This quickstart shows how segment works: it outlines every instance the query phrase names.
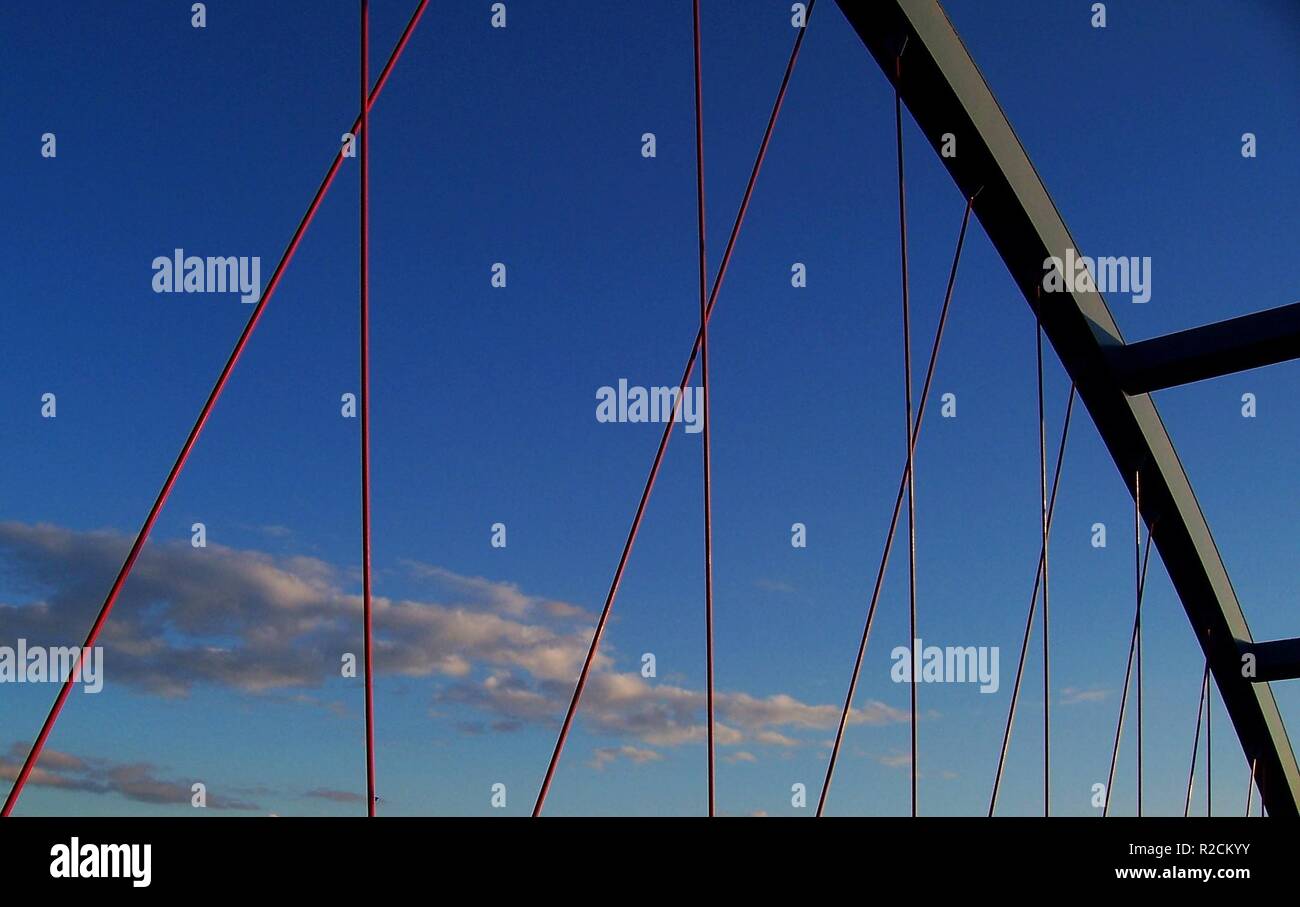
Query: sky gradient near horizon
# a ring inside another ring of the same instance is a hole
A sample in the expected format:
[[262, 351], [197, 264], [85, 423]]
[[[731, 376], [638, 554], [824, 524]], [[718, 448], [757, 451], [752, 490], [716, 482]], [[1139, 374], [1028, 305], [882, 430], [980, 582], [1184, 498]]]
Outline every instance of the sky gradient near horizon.
[[[661, 426], [596, 421], [598, 387], [676, 383], [698, 323], [690, 0], [645, 5], [508, 0], [508, 27], [491, 29], [488, 2], [432, 3], [371, 116], [372, 483], [378, 785], [381, 815], [528, 813], [657, 443]], [[209, 1], [207, 28], [191, 28], [188, 3], [141, 0], [128, 6], [60, 1], [0, 9], [0, 93], [10, 126], [0, 260], [8, 277], [0, 361], [0, 645], [79, 643], [251, 308], [232, 295], [154, 294], [151, 261], [168, 254], [259, 256], [267, 278], [357, 110], [357, 3]], [[345, 163], [206, 428], [104, 633], [105, 691], [71, 698], [16, 814], [188, 814], [191, 783], [206, 784], [211, 813], [332, 815], [365, 812], [361, 680], [339, 677], [340, 655], [361, 649], [357, 421], [340, 416], [340, 397], [357, 389], [357, 171]], [[710, 330], [720, 812], [811, 815], [865, 615], [905, 450], [892, 90], [833, 2], [819, 3]], [[1107, 297], [1123, 335], [1134, 340], [1300, 300], [1294, 238], [1300, 235], [1300, 10], [1282, 1], [1109, 3], [1106, 29], [1091, 28], [1087, 1], [944, 3], [1084, 253], [1152, 257], [1152, 300]], [[987, 807], [1037, 557], [1039, 493], [1033, 319], [977, 222], [971, 225], [918, 456], [918, 610], [926, 644], [1000, 647], [1000, 690], [982, 695], [973, 684], [921, 685], [921, 813], [982, 815]], [[701, 435], [675, 431], [575, 728], [547, 803], [547, 814], [700, 814], [705, 807]], [[1087, 415], [1076, 409], [1052, 541], [1053, 812], [1086, 816], [1108, 766], [1133, 607], [1132, 503]], [[1290, 364], [1159, 393], [1156, 402], [1198, 496], [1257, 639], [1300, 635], [1296, 367]], [[704, 96], [710, 271], [715, 271], [795, 34], [786, 0], [704, 0]], [[907, 814], [908, 688], [890, 681], [890, 650], [907, 642], [906, 558], [895, 549], [828, 812]], [[1175, 593], [1155, 556], [1146, 601], [1146, 812], [1181, 814], [1203, 661]], [[906, 121], [914, 364], [928, 355], [964, 201], [910, 120]], [[999, 813], [1041, 812], [1041, 673], [1036, 629]], [[21, 761], [58, 689], [50, 684], [0, 684], [0, 777]], [[1215, 812], [1243, 809], [1248, 770], [1216, 696]], [[416, 3], [371, 0], [372, 69], [377, 73]], [[1069, 383], [1048, 356], [1049, 449], [1054, 450]], [[1133, 812], [1134, 748], [1130, 723], [1113, 800], [1116, 813]], [[1284, 718], [1300, 722], [1300, 691], [1274, 685]], [[939, 419], [938, 393], [956, 394], [957, 418]], [[791, 807], [793, 783], [807, 784], [809, 808]], [[190, 547], [193, 522], [206, 524], [208, 548]], [[793, 522], [808, 526], [807, 548], [790, 546]], [[807, 288], [790, 286], [792, 263], [807, 265]], [[507, 264], [507, 287], [490, 286], [492, 263]], [[1241, 157], [1242, 133], [1257, 135], [1258, 157]], [[1242, 418], [1241, 394], [1256, 394], [1258, 416]], [[57, 418], [41, 418], [44, 393], [57, 394]], [[39, 154], [45, 132], [57, 134], [57, 158]], [[642, 653], [655, 654], [657, 677], [640, 677]], [[1095, 522], [1107, 524], [1108, 547], [1090, 544]], [[657, 157], [641, 156], [644, 132], [656, 133]], [[490, 806], [495, 783], [507, 785], [506, 809]], [[489, 544], [496, 522], [507, 524], [507, 547]]]

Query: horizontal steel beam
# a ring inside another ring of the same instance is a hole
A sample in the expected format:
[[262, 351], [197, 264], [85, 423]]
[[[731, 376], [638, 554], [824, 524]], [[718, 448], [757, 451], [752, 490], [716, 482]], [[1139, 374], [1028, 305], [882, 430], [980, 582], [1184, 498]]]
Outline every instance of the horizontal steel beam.
[[[891, 84], [901, 52], [899, 91], [922, 134], [938, 153], [952, 134], [957, 154], [938, 157], [965, 198], [975, 197], [973, 209], [1017, 287], [1041, 323], [1131, 493], [1141, 471], [1142, 512], [1199, 643], [1205, 653], [1248, 763], [1257, 765], [1256, 780], [1270, 816], [1300, 815], [1300, 771], [1269, 685], [1249, 683], [1242, 675], [1237, 641], [1253, 642], [1247, 623], [1198, 502], [1150, 395], [1128, 396], [1107, 357], [1125, 342], [1105, 302], [1095, 290], [1078, 288], [1047, 293], [1043, 287], [1044, 261], [1079, 248], [997, 101], [937, 0], [837, 0], [839, 7]], [[1005, 53], [1015, 53], [1017, 36], [1010, 36]]]
[[1128, 394], [1140, 394], [1300, 358], [1300, 301], [1291, 304], [1111, 349], [1107, 353], [1121, 385]]
[[1240, 649], [1243, 660], [1247, 655], [1253, 656], [1253, 670], [1254, 676], [1249, 678], [1257, 683], [1278, 680], [1300, 679], [1300, 639], [1284, 639], [1280, 640], [1240, 644]]

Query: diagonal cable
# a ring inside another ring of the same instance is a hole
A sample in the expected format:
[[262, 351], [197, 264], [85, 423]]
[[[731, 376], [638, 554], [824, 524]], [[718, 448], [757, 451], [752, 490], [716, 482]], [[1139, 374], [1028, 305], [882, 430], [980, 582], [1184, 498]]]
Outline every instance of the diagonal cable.
[[1250, 775], [1246, 800], [1245, 817], [1251, 817], [1252, 796], [1256, 778], [1257, 759], [1252, 757], [1250, 769]]
[[[909, 609], [909, 652], [915, 646], [917, 637], [915, 479], [913, 419], [913, 400], [911, 358], [907, 228], [901, 90], [901, 52], [895, 59], [895, 74], [894, 87], [901, 260], [902, 340], [904, 358], [905, 424], [908, 479], [907, 483]], [[910, 782], [911, 816], [916, 817], [918, 809], [918, 685], [916, 676], [909, 676], [910, 710]]]
[[[1023, 636], [1016, 676], [1013, 687], [988, 813], [989, 818], [994, 815], [1009, 749], [1012, 730], [1024, 673], [1037, 603], [1040, 583], [1042, 579], [1046, 545], [1040, 549], [1025, 629]], [[1059, 489], [1074, 401], [1077, 395], [1075, 386], [1071, 384], [1068, 396], [1051, 491], [1047, 511], [1047, 533], [1049, 541], [1057, 494]]]
[[1143, 786], [1144, 726], [1143, 695], [1144, 691], [1143, 676], [1143, 635], [1141, 622], [1143, 591], [1146, 573], [1142, 555], [1141, 516], [1141, 494], [1140, 469], [1135, 474], [1134, 496], [1135, 560], [1136, 617], [1135, 682], [1136, 705], [1137, 817], [1141, 819], [1143, 811]]
[[715, 816], [715, 717], [714, 694], [712, 533], [711, 510], [711, 454], [709, 416], [709, 351], [707, 327], [708, 284], [706, 247], [702, 75], [701, 54], [700, 0], [693, 0], [693, 27], [697, 193], [698, 269], [699, 273], [701, 386], [704, 405], [702, 412], [704, 557], [705, 577], [706, 672], [707, 694], [707, 780], [708, 816]]
[[[884, 576], [901, 512], [904, 493], [909, 477], [909, 463], [905, 462], [868, 611], [867, 617], [823, 783], [816, 815], [820, 818], [823, 814], [865, 655], [883, 583]], [[918, 404], [915, 428], [911, 434], [911, 445], [915, 446], [919, 433], [937, 363], [938, 354], [953, 294], [957, 270], [972, 209], [974, 196], [970, 196], [967, 200], [943, 303]]]
[[1184, 818], [1188, 817], [1190, 813], [1190, 806], [1193, 790], [1198, 748], [1203, 715], [1205, 711], [1209, 678], [1209, 665], [1207, 659], [1198, 701], [1198, 708], [1191, 760], [1191, 766], [1189, 774], [1185, 802]]
[[[675, 422], [701, 347], [703, 330], [698, 331], [679, 386], [672, 413], [665, 426], [606, 598], [533, 809], [533, 817], [540, 816], [606, 627], [632, 549], [669, 442]], [[709, 298], [703, 319], [706, 324], [715, 305], [776, 124], [815, 4], [814, 0], [808, 4], [804, 25], [797, 35], [734, 223]]]
[[1134, 657], [1140, 631], [1140, 608], [1144, 590], [1154, 524], [1148, 530], [1144, 554], [1140, 570], [1137, 598], [1137, 606], [1126, 666], [1126, 671], [1121, 700], [1106, 789], [1106, 796], [1103, 809], [1103, 817], [1108, 816], [1111, 795], [1124, 721]]
[[[280, 259], [186, 439], [82, 645], [79, 658], [66, 679], [8, 794], [0, 816], [9, 816], [35, 767], [47, 740], [68, 698], [73, 684], [83, 668], [86, 653], [93, 648], [150, 533], [238, 360], [342, 164], [344, 150], [340, 148]], [[369, 96], [365, 110], [373, 106], [427, 6], [428, 0], [421, 1], [409, 21]], [[351, 131], [355, 137], [362, 128], [363, 115], [358, 114]]]

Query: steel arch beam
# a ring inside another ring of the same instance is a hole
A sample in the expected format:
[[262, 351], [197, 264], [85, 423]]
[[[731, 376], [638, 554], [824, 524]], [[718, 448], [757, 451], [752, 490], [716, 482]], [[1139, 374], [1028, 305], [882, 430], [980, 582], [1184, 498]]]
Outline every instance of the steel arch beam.
[[937, 0], [837, 0], [840, 8], [890, 82], [894, 82], [895, 58], [902, 52], [901, 96], [927, 140], [938, 152], [945, 132], [956, 136], [957, 156], [940, 159], [965, 197], [975, 195], [974, 210], [1029, 306], [1040, 311], [1044, 331], [1079, 392], [1131, 494], [1140, 469], [1143, 520], [1156, 528], [1153, 537], [1213, 673], [1248, 762], [1257, 764], [1256, 779], [1269, 815], [1298, 815], [1300, 772], [1269, 684], [1251, 682], [1241, 675], [1240, 647], [1254, 642], [1205, 518], [1149, 394], [1128, 396], [1112, 363], [1125, 343], [1102, 297], [1093, 291], [1043, 293], [1040, 305], [1037, 296], [1048, 257], [1064, 258], [1068, 248], [1080, 251], [994, 96]]

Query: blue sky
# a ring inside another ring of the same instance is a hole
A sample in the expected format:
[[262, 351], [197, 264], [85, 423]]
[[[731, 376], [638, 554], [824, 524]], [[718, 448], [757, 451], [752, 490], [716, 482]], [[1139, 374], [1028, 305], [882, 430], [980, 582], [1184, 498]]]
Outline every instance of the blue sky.
[[[505, 29], [490, 29], [487, 2], [433, 3], [371, 116], [372, 441], [379, 791], [384, 815], [525, 813], [530, 809], [661, 428], [595, 421], [597, 387], [676, 383], [697, 323], [690, 5], [513, 1]], [[0, 90], [10, 126], [1, 259], [9, 288], [0, 361], [0, 642], [79, 643], [250, 309], [232, 295], [154, 295], [150, 263], [159, 254], [258, 255], [268, 276], [357, 109], [356, 3], [209, 2], [207, 28], [191, 29], [187, 3], [8, 5], [0, 15]], [[340, 653], [360, 650], [357, 422], [340, 417], [340, 395], [357, 391], [357, 171], [348, 161], [301, 246], [190, 461], [104, 634], [106, 691], [70, 700], [20, 814], [188, 814], [192, 781], [233, 814], [353, 814], [365, 810], [360, 681], [339, 678]], [[832, 2], [815, 16], [710, 330], [717, 683], [730, 736], [719, 750], [719, 811], [789, 815], [792, 783], [817, 793], [879, 558], [904, 452], [892, 91]], [[1133, 340], [1296, 300], [1300, 127], [1300, 15], [1287, 3], [1110, 2], [1107, 29], [1090, 28], [1087, 2], [944, 4], [1086, 254], [1152, 256], [1152, 301], [1108, 300], [1125, 336]], [[967, 683], [921, 686], [921, 812], [976, 815], [986, 809], [1037, 554], [1038, 486], [1033, 320], [976, 222], [968, 237], [934, 390], [958, 395], [957, 419], [928, 418], [918, 449], [919, 633], [928, 644], [1001, 647], [1002, 690], [986, 696]], [[705, 807], [700, 435], [675, 432], [584, 705], [548, 801], [549, 814], [699, 814]], [[1054, 812], [1090, 815], [1091, 784], [1105, 779], [1132, 614], [1132, 504], [1089, 420], [1072, 429], [1052, 548]], [[1258, 639], [1295, 635], [1296, 369], [1286, 365], [1160, 393], [1157, 400]], [[794, 36], [787, 2], [705, 0], [703, 19], [708, 241], [715, 270]], [[884, 594], [830, 808], [831, 813], [907, 812], [908, 688], [889, 680], [889, 651], [907, 639], [906, 564], [894, 557]], [[1202, 659], [1157, 557], [1147, 597], [1147, 812], [1181, 811]], [[964, 201], [910, 121], [906, 122], [915, 358], [927, 356]], [[1005, 814], [1041, 810], [1037, 632], [1001, 802]], [[0, 687], [0, 766], [23, 754], [55, 694], [53, 685]], [[1224, 713], [1215, 708], [1215, 811], [1240, 811], [1248, 774]], [[415, 4], [374, 0], [371, 57], [377, 72]], [[1053, 448], [1069, 384], [1049, 356], [1048, 414]], [[1133, 810], [1131, 724], [1113, 803]], [[1275, 686], [1285, 717], [1300, 715], [1297, 692]], [[207, 524], [208, 549], [189, 547], [192, 522]], [[791, 523], [808, 525], [808, 548], [790, 547]], [[1258, 158], [1240, 156], [1242, 132], [1258, 135]], [[807, 264], [808, 287], [790, 287], [791, 263]], [[42, 394], [57, 394], [58, 418], [40, 418]], [[507, 785], [507, 809], [489, 807], [492, 784]], [[508, 265], [507, 288], [489, 285], [494, 261]], [[636, 673], [644, 652], [656, 654], [658, 677]], [[1106, 549], [1089, 544], [1094, 521], [1108, 525]], [[507, 548], [488, 544], [494, 522], [507, 524]], [[657, 157], [640, 156], [642, 133], [656, 133]], [[57, 134], [57, 158], [40, 156], [44, 132]], [[1244, 392], [1257, 395], [1258, 417], [1240, 416]]]

